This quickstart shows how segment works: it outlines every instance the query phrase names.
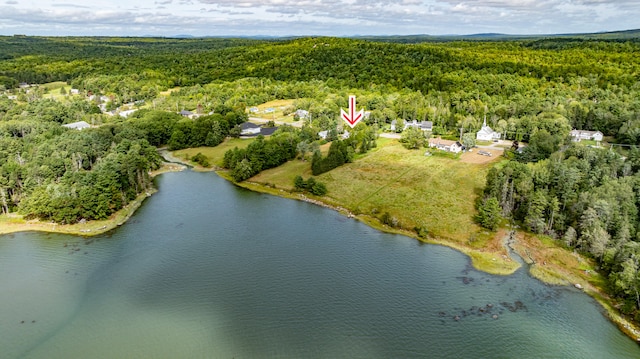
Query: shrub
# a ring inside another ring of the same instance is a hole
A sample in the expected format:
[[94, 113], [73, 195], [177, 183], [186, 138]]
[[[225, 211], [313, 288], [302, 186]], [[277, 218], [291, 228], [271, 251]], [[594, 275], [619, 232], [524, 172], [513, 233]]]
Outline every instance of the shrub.
[[201, 153], [199, 151], [191, 160], [194, 162], [204, 167], [208, 167], [211, 165], [210, 164], [207, 157]]
[[327, 193], [327, 189], [325, 184], [316, 180], [314, 177], [311, 177], [306, 181], [299, 175], [294, 178], [294, 184], [295, 190], [300, 191], [307, 191], [314, 195], [321, 196], [325, 195]]
[[428, 232], [427, 228], [423, 225], [419, 225], [419, 226], [414, 227], [414, 231], [415, 231], [419, 238], [427, 238], [428, 236]]
[[327, 189], [324, 183], [318, 182], [317, 181], [314, 185], [309, 188], [309, 191], [313, 194], [318, 196], [322, 196], [326, 194], [327, 193]]
[[304, 191], [306, 187], [306, 183], [303, 178], [299, 175], [297, 175], [294, 179], [294, 188], [298, 191]]
[[397, 218], [389, 214], [391, 213], [387, 212], [386, 212], [381, 216], [380, 220], [383, 224], [387, 225], [393, 228], [395, 228], [399, 226], [399, 222]]

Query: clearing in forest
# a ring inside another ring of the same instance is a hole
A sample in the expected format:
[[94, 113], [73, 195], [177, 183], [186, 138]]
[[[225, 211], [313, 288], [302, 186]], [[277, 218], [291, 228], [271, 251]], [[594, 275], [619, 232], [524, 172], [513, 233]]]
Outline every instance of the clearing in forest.
[[293, 99], [285, 99], [283, 100], [276, 100], [267, 102], [260, 105], [254, 106], [247, 108], [250, 117], [254, 117], [282, 122], [293, 122], [293, 116], [295, 112], [295, 108], [285, 116], [285, 110], [288, 108], [293, 108], [293, 104], [297, 100]]
[[[475, 214], [474, 201], [484, 187], [489, 164], [473, 164], [453, 159], [437, 156], [424, 156], [423, 151], [414, 151], [403, 148], [397, 141], [380, 139], [378, 148], [358, 158], [352, 163], [344, 165], [317, 177], [319, 181], [325, 183], [329, 191], [324, 200], [330, 203], [346, 208], [354, 213], [378, 217], [387, 212], [397, 219], [402, 228], [410, 230], [417, 226], [424, 227], [431, 234], [464, 245], [481, 230], [474, 222], [473, 218]], [[249, 180], [251, 182], [274, 185], [278, 188], [293, 190], [293, 181], [296, 175], [301, 175], [305, 178], [311, 176], [310, 161], [293, 160], [277, 168], [264, 171]]]

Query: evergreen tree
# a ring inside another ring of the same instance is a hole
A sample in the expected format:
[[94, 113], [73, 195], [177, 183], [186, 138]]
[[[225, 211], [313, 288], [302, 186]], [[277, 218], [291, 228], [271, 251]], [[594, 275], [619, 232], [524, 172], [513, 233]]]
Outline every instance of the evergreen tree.
[[498, 202], [496, 198], [490, 197], [482, 202], [478, 209], [478, 213], [476, 216], [476, 221], [483, 227], [491, 230], [495, 230], [499, 223], [501, 218], [500, 214], [501, 210]]

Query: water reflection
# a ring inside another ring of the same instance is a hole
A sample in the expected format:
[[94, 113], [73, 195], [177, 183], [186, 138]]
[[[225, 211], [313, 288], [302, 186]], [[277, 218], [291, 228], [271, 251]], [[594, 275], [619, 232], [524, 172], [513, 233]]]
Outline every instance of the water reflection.
[[448, 248], [423, 244], [402, 236], [384, 234], [321, 207], [240, 190], [212, 174], [187, 172], [162, 175], [159, 180], [160, 192], [149, 199], [130, 222], [108, 235], [86, 244], [76, 237], [27, 233], [0, 237], [0, 264], [3, 308], [13, 308], [3, 312], [0, 345], [10, 357], [50, 358], [191, 357], [253, 358], [260, 357], [366, 358], [427, 357], [433, 358], [492, 357], [529, 358], [553, 357], [572, 358], [639, 358], [640, 349], [607, 321], [590, 298], [571, 288], [546, 286], [528, 276], [524, 270], [505, 278], [475, 271], [465, 256]]

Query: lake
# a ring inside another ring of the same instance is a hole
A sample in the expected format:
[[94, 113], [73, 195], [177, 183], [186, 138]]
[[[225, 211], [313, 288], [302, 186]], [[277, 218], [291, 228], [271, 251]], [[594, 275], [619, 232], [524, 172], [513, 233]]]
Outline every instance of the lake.
[[163, 174], [156, 179], [160, 191], [148, 199], [128, 223], [105, 235], [87, 239], [58, 234], [24, 233], [0, 236], [0, 346], [3, 358], [190, 358], [640, 358], [640, 347], [608, 321], [595, 301], [575, 288], [548, 286], [529, 276], [525, 267], [510, 276], [496, 276], [474, 270], [466, 256], [447, 247], [423, 244], [405, 236], [385, 234], [330, 210], [307, 203], [246, 191], [210, 173], [184, 172]]

